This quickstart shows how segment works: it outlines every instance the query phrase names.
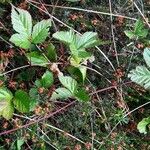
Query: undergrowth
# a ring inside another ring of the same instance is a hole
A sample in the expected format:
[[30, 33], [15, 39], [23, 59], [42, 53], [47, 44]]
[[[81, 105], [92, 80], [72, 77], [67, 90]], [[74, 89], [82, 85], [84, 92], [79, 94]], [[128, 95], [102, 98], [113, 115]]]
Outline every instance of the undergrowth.
[[0, 106], [1, 123], [0, 134], [0, 150], [10, 149], [15, 150], [29, 149], [40, 150], [99, 150], [150, 149], [149, 131], [150, 117], [149, 101], [150, 95], [149, 91], [150, 87], [150, 68], [149, 13], [149, 2], [135, 1], [115, 1], [83, 0], [31, 1], [33, 0], [20, 1], [14, 0], [10, 1], [5, 0], [0, 2]]

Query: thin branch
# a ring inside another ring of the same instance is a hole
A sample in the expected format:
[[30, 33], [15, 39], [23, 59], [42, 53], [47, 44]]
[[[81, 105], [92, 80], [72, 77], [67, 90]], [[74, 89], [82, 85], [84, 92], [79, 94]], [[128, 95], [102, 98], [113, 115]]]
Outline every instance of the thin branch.
[[[136, 20], [138, 19], [130, 17], [118, 14], [114, 14], [110, 13], [97, 11], [85, 9], [73, 7], [59, 6], [55, 6], [55, 9], [56, 8], [67, 9], [72, 10], [81, 11], [89, 13], [101, 14], [104, 15], [111, 16], [111, 15], [115, 17], [122, 17], [126, 19], [133, 20], [137, 21]], [[39, 4], [41, 3], [34, 1], [30, 0], [26, 0], [29, 2], [29, 1], [35, 4]], [[53, 5], [45, 4], [43, 5], [50, 7], [54, 7]]]
[[23, 125], [18, 128], [16, 128], [2, 132], [1, 131], [0, 136], [13, 133], [14, 132], [18, 130], [23, 128], [27, 128], [27, 127], [42, 121], [51, 117], [64, 110], [70, 106], [74, 104], [75, 104], [76, 101], [73, 101], [71, 102], [58, 110], [47, 115], [34, 121], [30, 122], [27, 124]]

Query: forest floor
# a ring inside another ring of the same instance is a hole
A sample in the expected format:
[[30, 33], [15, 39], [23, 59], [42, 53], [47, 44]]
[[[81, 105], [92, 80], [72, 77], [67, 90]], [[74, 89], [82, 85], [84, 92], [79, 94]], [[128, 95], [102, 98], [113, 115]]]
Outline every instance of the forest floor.
[[[69, 31], [71, 28], [74, 32], [83, 34], [88, 31], [92, 31], [97, 33], [100, 40], [101, 41], [97, 48], [89, 48], [94, 57], [93, 61], [89, 61], [87, 65], [87, 74], [84, 86], [90, 95], [90, 100], [87, 102], [80, 102], [73, 98], [65, 100], [59, 100], [53, 101], [49, 99], [39, 90], [40, 97], [38, 99], [39, 103], [32, 112], [24, 113], [15, 110], [12, 118], [7, 120], [2, 117], [0, 119], [1, 124], [0, 131], [0, 150], [73, 150], [150, 150], [150, 131], [146, 134], [140, 133], [136, 126], [142, 119], [150, 116], [150, 105], [149, 107], [150, 92], [131, 81], [128, 77], [130, 70], [135, 69], [138, 64], [145, 64], [142, 54], [145, 47], [150, 47], [144, 40], [137, 39], [135, 40], [129, 39], [125, 34], [125, 30], [133, 29], [136, 21], [141, 18], [144, 22], [150, 18], [150, 0], [138, 0], [134, 1], [130, 0], [82, 0], [75, 2], [64, 0], [13, 0], [12, 4], [16, 7], [26, 10], [31, 14], [34, 23], [41, 20], [50, 18], [52, 21], [52, 26], [50, 29], [50, 34], [45, 42], [50, 42], [54, 44], [56, 49], [60, 71], [68, 75], [66, 67], [68, 64], [68, 48], [63, 44], [53, 39], [51, 35], [57, 31]], [[45, 69], [34, 66], [30, 66], [24, 55], [24, 50], [14, 45], [9, 40], [14, 31], [11, 22], [11, 3], [0, 1], [0, 50], [1, 52], [0, 69], [4, 76], [0, 77], [0, 86], [5, 85], [13, 94], [16, 90], [21, 89], [28, 92], [36, 79], [41, 77]], [[57, 78], [54, 86], [49, 89], [48, 95], [58, 83]], [[144, 28], [149, 28], [147, 21]], [[45, 46], [45, 43], [40, 45], [41, 48]], [[21, 67], [28, 65], [28, 67]]]

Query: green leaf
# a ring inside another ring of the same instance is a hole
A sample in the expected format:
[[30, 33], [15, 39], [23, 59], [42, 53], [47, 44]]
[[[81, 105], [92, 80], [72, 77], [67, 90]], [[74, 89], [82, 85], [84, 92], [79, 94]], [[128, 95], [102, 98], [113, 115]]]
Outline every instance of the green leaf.
[[150, 89], [150, 72], [146, 67], [142, 66], [137, 66], [136, 69], [130, 71], [130, 73], [128, 75], [129, 79], [130, 77], [132, 81], [142, 86], [146, 89]]
[[91, 53], [84, 50], [79, 50], [78, 53], [78, 57], [84, 59], [84, 60], [91, 57], [93, 55]]
[[29, 95], [31, 99], [30, 104], [30, 111], [33, 111], [38, 103], [39, 97], [38, 89], [36, 88], [31, 88], [29, 92]]
[[97, 45], [101, 43], [99, 42], [98, 38], [97, 33], [93, 32], [87, 32], [85, 33], [81, 36], [77, 34], [76, 34], [72, 31], [71, 30], [66, 32], [63, 31], [57, 32], [53, 34], [53, 37], [65, 43], [67, 43], [70, 49], [71, 53], [71, 58], [70, 60], [72, 65], [76, 66], [80, 65], [80, 63], [91, 57], [91, 53], [90, 53], [84, 50], [87, 48], [89, 48]]
[[42, 84], [40, 79], [37, 79], [34, 84], [35, 84], [35, 86], [39, 88], [42, 87]]
[[143, 21], [140, 19], [138, 19], [135, 24], [134, 31], [134, 32], [138, 32], [139, 30], [143, 29], [144, 25]]
[[21, 34], [13, 34], [10, 39], [11, 42], [15, 44], [15, 45], [20, 47], [21, 48], [25, 49], [29, 49], [31, 44], [31, 42], [29, 40], [27, 35]]
[[47, 70], [43, 75], [41, 81], [42, 85], [44, 88], [48, 88], [51, 87], [54, 81], [53, 75], [52, 72], [51, 72]]
[[86, 67], [85, 67], [81, 65], [82, 66], [77, 67], [71, 66], [68, 67], [68, 70], [72, 77], [73, 76], [78, 82], [83, 83], [86, 77], [86, 71], [87, 71]]
[[97, 33], [93, 32], [86, 32], [81, 36], [76, 36], [78, 37], [77, 40], [77, 47], [78, 49], [85, 48], [89, 48], [95, 46], [99, 44]]
[[75, 67], [79, 67], [82, 60], [82, 58], [80, 58], [77, 56], [73, 55], [70, 59], [70, 64]]
[[64, 88], [59, 88], [57, 89], [56, 89], [53, 93], [51, 97], [51, 100], [62, 99], [66, 99], [73, 96], [72, 94], [68, 89]]
[[12, 95], [11, 91], [4, 87], [0, 87], [0, 100], [2, 100], [11, 101], [13, 97], [13, 93]]
[[57, 59], [57, 55], [56, 50], [54, 45], [50, 43], [45, 49], [47, 54], [48, 59], [53, 62], [55, 62]]
[[134, 27], [134, 31], [127, 31], [129, 30], [125, 31], [126, 36], [127, 36], [131, 39], [141, 38], [145, 38], [146, 37], [148, 33], [148, 29], [145, 29], [143, 21], [140, 19], [138, 20], [137, 20]]
[[71, 31], [60, 31], [53, 34], [53, 37], [56, 39], [69, 44], [73, 42], [75, 39], [76, 38], [73, 31], [69, 30]]
[[10, 91], [6, 88], [5, 87], [1, 87], [0, 90], [0, 115], [2, 115], [5, 119], [9, 120], [8, 119], [12, 118], [14, 110], [14, 108], [12, 102], [13, 95], [12, 95], [11, 91]]
[[143, 29], [137, 33], [137, 36], [144, 38], [146, 38], [147, 34], [148, 34], [148, 30], [147, 29]]
[[145, 48], [144, 51], [143, 56], [146, 63], [150, 68], [150, 48]]
[[125, 32], [124, 30], [125, 35], [129, 38], [131, 39], [135, 38], [135, 36], [134, 32], [126, 30]]
[[46, 67], [46, 66], [48, 63], [48, 61], [41, 53], [37, 52], [33, 51], [35, 52], [28, 53], [27, 52], [26, 57], [29, 59], [27, 60], [31, 62], [31, 65], [34, 65]]
[[91, 100], [90, 99], [89, 95], [85, 89], [79, 89], [79, 91], [75, 93], [75, 98], [76, 96], [77, 100], [84, 102]]
[[49, 19], [47, 20], [42, 20], [42, 21], [37, 23], [33, 28], [32, 39], [32, 43], [36, 44], [41, 43], [45, 41], [49, 33], [48, 34], [49, 28], [51, 25], [51, 20]]
[[39, 98], [38, 89], [36, 88], [31, 88], [29, 92], [29, 95], [31, 99], [35, 99], [38, 100]]
[[17, 150], [21, 150], [21, 148], [25, 141], [22, 139], [18, 139], [17, 142]]
[[69, 76], [59, 76], [59, 79], [62, 85], [68, 89], [71, 93], [75, 93], [77, 89], [77, 81], [71, 77]]
[[6, 119], [8, 120], [12, 118], [14, 111], [14, 107], [12, 103], [12, 101], [4, 100], [0, 100], [0, 115], [1, 115]]
[[150, 122], [150, 117], [146, 118], [142, 119], [143, 120], [139, 122], [137, 126], [137, 130], [138, 129], [140, 133], [142, 133], [146, 134], [147, 133], [147, 129], [146, 128], [148, 124], [149, 126]]
[[14, 104], [17, 110], [23, 113], [26, 113], [30, 111], [30, 97], [29, 96], [25, 91], [21, 90], [17, 90], [15, 94], [14, 100]]
[[15, 8], [12, 6], [11, 18], [13, 26], [13, 28], [14, 30], [22, 35], [31, 36], [32, 28], [32, 19], [30, 14], [25, 10], [17, 8]]
[[86, 67], [81, 65], [80, 67], [79, 65], [79, 69], [82, 75], [82, 80], [84, 83], [84, 81], [86, 77], [87, 68]]
[[135, 26], [134, 32], [137, 36], [146, 37], [148, 33], [148, 30], [144, 28], [144, 24], [142, 20], [140, 19], [136, 21]]

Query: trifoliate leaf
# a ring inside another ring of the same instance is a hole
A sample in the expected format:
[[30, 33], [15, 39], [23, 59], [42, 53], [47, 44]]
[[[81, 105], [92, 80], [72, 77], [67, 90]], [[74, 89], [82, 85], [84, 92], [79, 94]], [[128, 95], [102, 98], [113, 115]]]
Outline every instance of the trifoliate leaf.
[[48, 61], [41, 53], [37, 52], [33, 51], [35, 52], [28, 53], [27, 52], [26, 57], [29, 59], [27, 60], [31, 62], [31, 65], [34, 65], [46, 67], [46, 66], [48, 63]]
[[32, 19], [30, 14], [25, 10], [17, 8], [12, 7], [11, 20], [12, 20], [13, 28], [15, 31], [22, 35], [25, 35], [29, 37], [31, 36], [32, 28]]
[[73, 96], [73, 95], [68, 89], [64, 88], [59, 88], [57, 89], [53, 92], [53, 93], [51, 97], [51, 100], [62, 99], [66, 99]]
[[150, 89], [150, 72], [146, 67], [142, 66], [137, 66], [136, 69], [130, 71], [129, 76], [128, 74], [129, 79], [130, 77], [132, 81], [142, 86], [146, 89]]
[[146, 63], [150, 68], [150, 48], [145, 48], [144, 51], [143, 56]]
[[14, 104], [17, 110], [23, 113], [26, 113], [30, 111], [30, 98], [28, 94], [24, 91], [23, 90], [20, 90], [16, 91], [14, 99]]
[[90, 99], [90, 98], [86, 90], [84, 89], [78, 89], [80, 90], [75, 93], [75, 98], [76, 96], [77, 100], [84, 102], [91, 100]]
[[21, 48], [25, 49], [29, 49], [31, 44], [31, 42], [29, 40], [27, 35], [21, 34], [13, 34], [10, 39], [11, 42], [15, 44], [15, 45], [20, 47]]
[[68, 89], [71, 93], [75, 93], [77, 89], [77, 81], [71, 77], [69, 76], [59, 76], [59, 79], [62, 85]]
[[33, 28], [32, 39], [32, 43], [36, 44], [41, 43], [45, 41], [48, 35], [49, 28], [51, 25], [51, 20], [49, 19], [47, 20], [42, 20], [42, 21], [37, 23]]
[[41, 81], [42, 86], [45, 88], [49, 88], [51, 85], [52, 87], [52, 85], [54, 81], [53, 75], [52, 72], [51, 72], [47, 70], [43, 75]]
[[140, 133], [142, 133], [146, 134], [147, 132], [147, 128], [146, 130], [148, 124], [149, 126], [150, 123], [150, 117], [149, 117], [147, 118], [141, 119], [143, 120], [139, 122], [137, 126], [137, 130], [138, 129]]

